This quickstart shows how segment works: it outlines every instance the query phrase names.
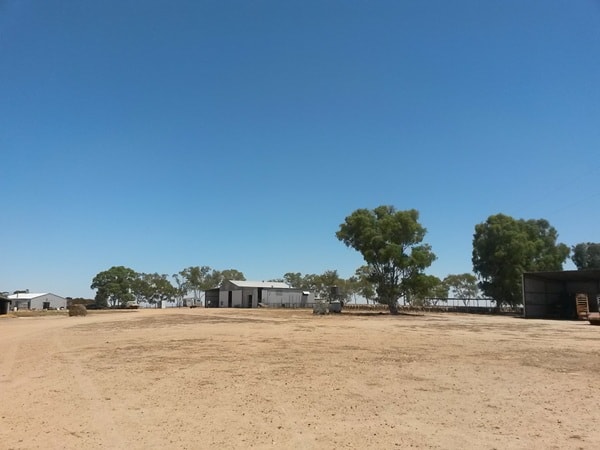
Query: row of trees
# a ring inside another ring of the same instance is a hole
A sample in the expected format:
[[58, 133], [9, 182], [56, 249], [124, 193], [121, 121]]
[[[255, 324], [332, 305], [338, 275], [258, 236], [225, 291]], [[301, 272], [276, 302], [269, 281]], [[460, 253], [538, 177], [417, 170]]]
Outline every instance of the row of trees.
[[130, 303], [146, 303], [150, 305], [156, 305], [163, 301], [174, 302], [181, 306], [185, 306], [188, 302], [193, 305], [201, 302], [205, 290], [218, 286], [225, 280], [245, 280], [244, 274], [236, 269], [229, 269], [221, 271], [213, 269], [208, 266], [196, 266], [190, 267], [170, 276], [165, 274], [151, 273], [139, 273], [130, 268], [122, 266], [115, 266], [97, 274], [92, 281], [91, 288], [96, 290], [95, 302], [98, 306], [107, 307], [125, 306]]
[[[500, 214], [490, 216], [487, 221], [475, 226], [472, 259], [474, 271], [478, 278], [471, 274], [451, 275], [442, 280], [424, 273], [436, 258], [429, 244], [423, 242], [427, 230], [419, 223], [419, 213], [415, 210], [397, 211], [393, 206], [381, 206], [372, 210], [360, 209], [355, 211], [344, 220], [336, 234], [337, 238], [345, 244], [361, 253], [367, 265], [358, 270], [359, 278], [368, 282], [374, 291], [376, 301], [388, 305], [392, 313], [396, 313], [399, 298], [411, 303], [427, 297], [446, 297], [448, 289], [452, 288], [456, 296], [463, 298], [476, 297], [478, 286], [485, 296], [494, 300], [497, 306], [507, 305], [513, 307], [521, 303], [521, 285], [522, 273], [528, 271], [559, 271], [571, 252], [569, 246], [557, 242], [558, 232], [545, 220], [523, 220]], [[580, 270], [600, 268], [600, 243], [581, 243], [574, 246], [572, 260]]]
[[[283, 278], [269, 281], [283, 281], [292, 287], [312, 291], [318, 297], [349, 302], [360, 298], [388, 305], [392, 313], [397, 313], [399, 298], [412, 305], [444, 301], [450, 294], [466, 301], [478, 297], [480, 290], [486, 298], [494, 299], [497, 306], [515, 306], [521, 303], [521, 281], [523, 271], [560, 271], [571, 250], [567, 245], [557, 242], [558, 232], [545, 219], [533, 220], [516, 219], [502, 214], [491, 215], [486, 221], [475, 226], [472, 260], [475, 275], [469, 273], [449, 275], [443, 279], [424, 273], [436, 258], [430, 245], [423, 242], [427, 231], [419, 222], [419, 213], [415, 210], [398, 211], [394, 207], [383, 205], [372, 210], [359, 208], [345, 219], [336, 234], [340, 241], [361, 253], [366, 264], [358, 268], [353, 276], [347, 279], [341, 278], [336, 270], [328, 270], [321, 274], [286, 273]], [[116, 306], [131, 302], [157, 304], [162, 301], [176, 302], [184, 306], [188, 298], [193, 305], [202, 301], [203, 291], [220, 286], [224, 280], [245, 280], [244, 273], [234, 269], [219, 271], [207, 266], [192, 266], [172, 275], [139, 273], [127, 267], [117, 266], [96, 275], [90, 288], [97, 290], [96, 301], [97, 305]], [[572, 249], [572, 260], [580, 270], [600, 268], [600, 244], [587, 242], [575, 245]]]
[[[313, 292], [317, 298], [321, 298], [329, 300], [339, 300], [345, 303], [356, 302], [360, 299], [364, 299], [367, 303], [379, 301], [375, 286], [371, 279], [369, 272], [369, 267], [365, 265], [358, 268], [354, 275], [346, 279], [339, 276], [337, 270], [328, 270], [321, 274], [286, 273], [283, 278], [270, 281], [282, 281], [292, 287]], [[418, 285], [419, 289], [411, 289], [409, 298], [406, 299], [407, 303], [414, 305], [431, 304], [446, 300], [451, 292], [455, 297], [467, 300], [476, 298], [478, 294], [477, 281], [476, 276], [468, 274], [450, 275], [443, 279], [430, 275], [421, 275], [420, 283], [414, 283], [414, 288]]]
[[[219, 271], [206, 266], [192, 266], [172, 275], [153, 273], [139, 273], [130, 268], [122, 266], [116, 266], [95, 275], [91, 287], [97, 290], [95, 301], [98, 306], [107, 307], [125, 306], [131, 303], [157, 305], [163, 301], [175, 303], [180, 306], [196, 305], [202, 302], [204, 291], [219, 286], [226, 280], [245, 280], [244, 273], [234, 269]], [[287, 272], [282, 278], [269, 280], [283, 282], [294, 288], [310, 291], [318, 298], [341, 301], [345, 303], [356, 302], [360, 299], [365, 299], [367, 303], [378, 301], [376, 292], [368, 274], [368, 266], [362, 266], [357, 269], [355, 274], [347, 279], [341, 278], [336, 270], [327, 270], [321, 274], [302, 274], [298, 272]], [[414, 290], [408, 302], [415, 305], [430, 304], [445, 300], [450, 292], [460, 299], [475, 299], [478, 292], [476, 279], [472, 274], [448, 275], [443, 281], [434, 276], [424, 274], [420, 290]]]

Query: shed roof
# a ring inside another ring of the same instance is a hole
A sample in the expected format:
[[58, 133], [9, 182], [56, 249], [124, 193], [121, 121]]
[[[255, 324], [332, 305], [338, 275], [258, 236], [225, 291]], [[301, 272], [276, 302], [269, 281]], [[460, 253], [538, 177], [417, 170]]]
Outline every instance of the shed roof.
[[20, 293], [16, 294], [12, 294], [7, 297], [12, 300], [17, 299], [30, 300], [39, 297], [44, 296], [50, 294], [48, 293]]
[[283, 282], [259, 281], [247, 281], [229, 280], [229, 283], [241, 288], [267, 288], [286, 289], [290, 289], [289, 285]]
[[523, 273], [524, 277], [541, 279], [545, 280], [564, 281], [562, 282], [571, 281], [596, 281], [600, 280], [600, 270], [594, 269], [588, 270], [555, 271], [539, 272], [527, 272]]

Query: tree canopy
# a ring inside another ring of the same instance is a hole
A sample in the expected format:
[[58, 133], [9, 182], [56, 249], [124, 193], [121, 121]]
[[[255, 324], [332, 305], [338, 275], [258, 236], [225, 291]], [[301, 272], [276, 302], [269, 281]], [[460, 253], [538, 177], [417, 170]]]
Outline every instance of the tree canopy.
[[415, 210], [398, 211], [392, 206], [383, 205], [372, 210], [360, 208], [345, 218], [335, 236], [346, 245], [360, 252], [367, 264], [370, 281], [374, 283], [378, 302], [388, 305], [391, 313], [397, 313], [397, 302], [400, 297], [409, 295], [422, 272], [431, 265], [435, 258], [430, 246], [422, 243], [427, 230], [419, 223], [419, 213]]
[[504, 304], [514, 307], [522, 302], [521, 286], [522, 280], [522, 273], [528, 271], [546, 271], [561, 270], [564, 262], [569, 254], [569, 249], [565, 244], [557, 243], [558, 233], [545, 219], [532, 220], [516, 219], [503, 214], [497, 214], [489, 217], [486, 221], [475, 226], [472, 259], [474, 271], [480, 278], [480, 286], [484, 294], [494, 299], [499, 307]]
[[413, 306], [435, 305], [440, 301], [446, 301], [448, 296], [448, 288], [446, 284], [436, 276], [419, 273], [406, 282], [407, 288], [407, 303]]
[[[303, 275], [299, 272], [289, 272], [284, 275], [282, 280], [291, 287], [314, 292], [316, 298], [321, 298], [329, 300], [338, 300], [344, 303], [348, 302], [353, 294], [353, 287], [351, 280], [347, 280], [341, 277], [336, 270], [327, 270], [321, 274], [307, 274]], [[337, 288], [334, 294], [333, 287]]]
[[97, 289], [96, 300], [97, 304], [103, 306], [109, 305], [115, 307], [135, 300], [133, 292], [134, 283], [137, 278], [137, 273], [132, 269], [122, 266], [114, 266], [107, 270], [99, 273], [94, 278], [91, 285], [91, 289]]
[[589, 242], [585, 243], [580, 243], [572, 247], [573, 254], [571, 258], [578, 270], [596, 269], [600, 269], [600, 243], [594, 243]]
[[464, 273], [462, 274], [451, 274], [445, 277], [443, 281], [444, 283], [455, 298], [462, 300], [465, 306], [469, 305], [469, 301], [476, 298], [479, 294], [479, 290], [476, 276], [470, 273]]

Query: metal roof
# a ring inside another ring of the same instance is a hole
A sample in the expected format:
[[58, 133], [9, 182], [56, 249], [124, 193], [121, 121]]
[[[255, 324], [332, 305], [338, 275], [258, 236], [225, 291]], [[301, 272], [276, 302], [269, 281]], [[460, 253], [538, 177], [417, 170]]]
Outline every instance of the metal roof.
[[267, 288], [286, 289], [290, 289], [289, 285], [283, 282], [259, 281], [245, 281], [229, 280], [229, 283], [241, 288]]
[[581, 270], [559, 271], [537, 272], [524, 272], [523, 277], [560, 281], [600, 281], [600, 270], [596, 269], [591, 269], [589, 270]]
[[12, 294], [8, 296], [8, 299], [14, 300], [15, 299], [31, 300], [32, 299], [50, 294], [48, 293], [19, 293], [17, 294]]

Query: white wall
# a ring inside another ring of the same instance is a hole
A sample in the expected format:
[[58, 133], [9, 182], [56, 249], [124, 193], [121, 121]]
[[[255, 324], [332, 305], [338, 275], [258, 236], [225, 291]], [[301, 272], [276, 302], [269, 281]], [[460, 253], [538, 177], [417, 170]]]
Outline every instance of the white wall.
[[56, 309], [61, 308], [67, 308], [67, 299], [50, 293], [39, 297], [37, 297], [31, 300], [30, 307], [32, 309], [36, 309], [40, 310], [43, 309], [43, 302], [50, 302], [50, 308]]
[[[303, 296], [302, 291], [295, 289], [280, 289], [262, 288], [262, 298], [261, 303], [266, 306], [281, 307], [307, 307], [314, 302], [314, 294], [310, 293], [308, 296]], [[232, 307], [236, 307], [245, 308], [249, 307], [248, 302], [250, 294], [252, 297], [252, 308], [258, 307], [258, 288], [244, 288], [236, 290], [230, 291], [225, 290], [219, 292], [219, 307], [226, 308], [228, 307], [229, 292], [231, 292], [232, 298]]]
[[219, 307], [227, 308], [229, 306], [228, 302], [229, 296], [229, 292], [231, 292], [232, 296], [232, 303], [231, 307], [242, 307], [242, 290], [236, 290], [236, 291], [219, 291]]

